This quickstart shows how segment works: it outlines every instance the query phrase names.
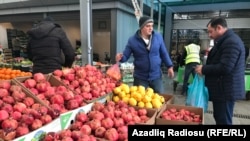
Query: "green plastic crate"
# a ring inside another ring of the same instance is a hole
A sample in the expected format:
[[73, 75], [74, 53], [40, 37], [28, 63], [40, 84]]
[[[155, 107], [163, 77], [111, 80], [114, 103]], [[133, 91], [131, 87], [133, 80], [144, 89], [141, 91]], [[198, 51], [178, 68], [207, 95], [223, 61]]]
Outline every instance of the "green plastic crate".
[[245, 91], [250, 91], [250, 71], [245, 71]]
[[[184, 77], [185, 67], [180, 67], [178, 68], [177, 79], [174, 81], [177, 81], [179, 83], [183, 83], [184, 79]], [[193, 80], [192, 74], [190, 74], [189, 81], [187, 82], [191, 83]]]

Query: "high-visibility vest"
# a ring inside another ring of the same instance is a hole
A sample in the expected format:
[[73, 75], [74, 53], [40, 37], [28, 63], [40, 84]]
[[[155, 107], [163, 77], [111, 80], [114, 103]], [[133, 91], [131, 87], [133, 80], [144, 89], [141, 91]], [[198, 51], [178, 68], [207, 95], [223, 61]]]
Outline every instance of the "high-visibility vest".
[[192, 44], [187, 45], [189, 46], [185, 46], [185, 47], [187, 54], [186, 58], [185, 59], [185, 64], [192, 63], [190, 62], [195, 62], [200, 63], [200, 54], [199, 56], [200, 50], [200, 46], [192, 43]]

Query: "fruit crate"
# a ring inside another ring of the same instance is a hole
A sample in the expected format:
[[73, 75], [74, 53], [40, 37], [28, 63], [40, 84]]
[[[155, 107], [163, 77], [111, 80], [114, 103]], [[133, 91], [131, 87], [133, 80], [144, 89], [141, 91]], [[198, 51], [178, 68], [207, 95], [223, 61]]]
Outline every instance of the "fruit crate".
[[[156, 119], [156, 125], [200, 125], [204, 124], [204, 112], [203, 108], [196, 107], [190, 106], [181, 105], [173, 104], [168, 104], [164, 105], [165, 107], [161, 109], [161, 111], [157, 114]], [[161, 118], [162, 113], [166, 110], [170, 110], [171, 109], [175, 109], [176, 111], [180, 111], [182, 109], [189, 111], [190, 114], [194, 114], [199, 116], [201, 120], [201, 122], [197, 122], [181, 120], [172, 120], [174, 119], [169, 120]]]

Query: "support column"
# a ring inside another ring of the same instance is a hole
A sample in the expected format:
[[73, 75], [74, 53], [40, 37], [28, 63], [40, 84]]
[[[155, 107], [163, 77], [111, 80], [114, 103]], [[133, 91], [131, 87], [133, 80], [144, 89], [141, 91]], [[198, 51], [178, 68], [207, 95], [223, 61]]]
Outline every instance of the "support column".
[[82, 65], [91, 64], [92, 66], [93, 62], [93, 52], [92, 48], [93, 42], [92, 36], [93, 38], [92, 29], [92, 0], [79, 0], [80, 6], [80, 24], [81, 36], [81, 40], [82, 58]]

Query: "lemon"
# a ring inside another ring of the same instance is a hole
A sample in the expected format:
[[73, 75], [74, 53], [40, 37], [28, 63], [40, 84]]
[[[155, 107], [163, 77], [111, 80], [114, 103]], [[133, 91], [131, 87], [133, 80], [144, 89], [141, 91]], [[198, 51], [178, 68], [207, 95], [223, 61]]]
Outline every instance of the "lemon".
[[128, 105], [135, 106], [137, 105], [137, 102], [134, 98], [130, 98], [128, 102], [130, 104]]
[[124, 103], [128, 104], [130, 98], [128, 97], [123, 97], [122, 100]]
[[159, 94], [155, 93], [152, 97], [152, 99], [160, 99], [161, 98]]
[[152, 106], [151, 102], [147, 102], [146, 104], [145, 102], [145, 108], [153, 108], [153, 104]]
[[145, 87], [140, 85], [139, 87], [138, 85], [138, 92], [144, 95], [146, 92]]
[[115, 87], [113, 90], [114, 94], [119, 94], [120, 91], [121, 93], [121, 88], [119, 87]]
[[142, 99], [142, 95], [140, 93], [136, 93], [134, 96], [134, 97], [137, 101], [141, 101]]
[[148, 87], [146, 90], [146, 92], [154, 93], [154, 90], [152, 88]]
[[131, 92], [130, 95], [130, 97], [135, 97], [136, 96], [138, 92]]
[[131, 96], [131, 94], [126, 94], [126, 97], [130, 98]]
[[145, 95], [142, 99], [142, 100], [144, 103], [151, 102], [152, 99], [150, 99], [152, 98], [147, 95]]
[[150, 96], [148, 97], [153, 97], [154, 93], [153, 93], [149, 91], [147, 91], [145, 95]]
[[144, 108], [145, 105], [144, 102], [140, 101], [139, 103], [138, 101], [138, 107], [143, 108]]
[[137, 91], [137, 86], [131, 86], [130, 89], [130, 93], [133, 92]]
[[120, 91], [122, 92], [119, 92], [118, 96], [121, 98], [122, 98], [126, 96], [126, 93], [124, 91]]
[[117, 96], [113, 96], [113, 101], [115, 102], [117, 102], [121, 99]]
[[122, 85], [120, 86], [122, 91], [124, 91], [126, 93], [130, 93], [130, 89], [129, 85], [122, 83], [124, 84], [120, 84]]
[[151, 103], [152, 103], [154, 109], [155, 108], [160, 108], [162, 106], [162, 102], [158, 99], [153, 99]]
[[163, 103], [165, 103], [165, 98], [162, 96], [160, 96], [160, 101]]

